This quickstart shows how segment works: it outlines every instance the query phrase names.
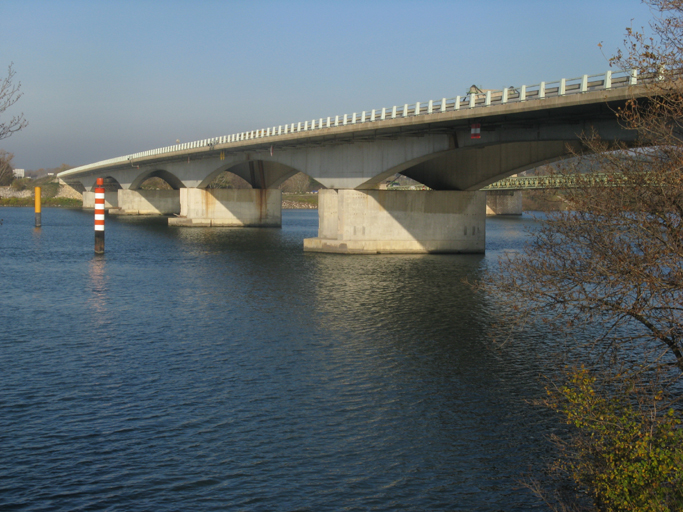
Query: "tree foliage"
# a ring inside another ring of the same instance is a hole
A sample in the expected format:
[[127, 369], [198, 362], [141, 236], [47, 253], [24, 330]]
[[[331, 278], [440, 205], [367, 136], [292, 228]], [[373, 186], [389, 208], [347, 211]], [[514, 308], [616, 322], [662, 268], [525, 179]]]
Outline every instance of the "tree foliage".
[[161, 178], [157, 177], [147, 178], [140, 186], [140, 189], [145, 190], [172, 190], [172, 186]]
[[239, 176], [229, 171], [224, 171], [217, 176], [207, 187], [209, 189], [247, 189], [252, 188], [248, 182]]
[[[652, 386], [642, 387], [630, 379], [616, 381], [616, 387], [607, 394], [594, 375], [584, 368], [575, 368], [569, 372], [567, 382], [559, 387], [549, 389], [548, 405], [563, 415], [567, 423], [575, 427], [574, 433], [568, 441], [555, 438], [561, 455], [554, 465], [554, 470], [572, 480], [589, 494], [595, 509], [606, 511], [638, 511], [661, 512], [683, 510], [683, 431], [680, 417], [673, 408], [665, 406], [663, 391]], [[580, 500], [570, 498], [564, 501], [571, 503], [573, 509], [581, 509]]]
[[11, 184], [14, 179], [14, 175], [13, 172], [14, 168], [12, 162], [14, 155], [4, 150], [0, 150], [0, 186], [7, 186]]

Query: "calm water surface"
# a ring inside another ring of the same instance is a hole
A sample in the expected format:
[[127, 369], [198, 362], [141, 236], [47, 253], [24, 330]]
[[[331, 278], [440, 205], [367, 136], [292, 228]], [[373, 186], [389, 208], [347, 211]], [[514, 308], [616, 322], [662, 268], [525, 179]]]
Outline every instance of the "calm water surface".
[[0, 510], [227, 510], [263, 511], [526, 510], [543, 507], [518, 481], [523, 474], [539, 469], [550, 452], [546, 437], [553, 421], [547, 412], [528, 403], [543, 392], [538, 378], [552, 354], [538, 334], [508, 348], [497, 347], [492, 341], [496, 307], [485, 297], [475, 296], [462, 279], [474, 280], [506, 250], [519, 249], [531, 218], [487, 220], [487, 255], [347, 256], [302, 253], [302, 239], [317, 235], [317, 211], [283, 211], [283, 229], [168, 228], [165, 219], [107, 218], [106, 256], [94, 257], [92, 212], [44, 208], [42, 229], [34, 230], [32, 208], [3, 208], [0, 229]]

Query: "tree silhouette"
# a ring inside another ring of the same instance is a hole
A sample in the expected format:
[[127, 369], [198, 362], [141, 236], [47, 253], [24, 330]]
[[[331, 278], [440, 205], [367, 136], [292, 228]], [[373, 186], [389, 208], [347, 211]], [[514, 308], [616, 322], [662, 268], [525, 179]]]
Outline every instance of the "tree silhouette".
[[[4, 119], [4, 115], [7, 109], [16, 103], [20, 98], [24, 94], [20, 92], [21, 82], [14, 83], [15, 72], [13, 69], [13, 64], [8, 65], [8, 71], [6, 76], [2, 81], [0, 85], [0, 119]], [[28, 123], [24, 117], [23, 112], [8, 120], [0, 122], [0, 140], [7, 138], [26, 127]]]

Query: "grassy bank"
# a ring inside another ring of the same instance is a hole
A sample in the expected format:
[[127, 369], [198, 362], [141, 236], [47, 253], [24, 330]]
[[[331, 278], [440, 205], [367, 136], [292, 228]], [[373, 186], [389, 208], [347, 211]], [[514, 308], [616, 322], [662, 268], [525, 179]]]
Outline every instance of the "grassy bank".
[[[82, 208], [82, 201], [77, 199], [49, 197], [51, 198], [42, 198], [41, 203], [43, 207]], [[35, 202], [33, 197], [27, 197], [23, 198], [0, 198], [0, 207], [4, 206], [7, 207], [34, 207]]]
[[318, 205], [318, 194], [306, 194], [284, 193], [282, 195], [282, 209], [317, 209]]
[[301, 194], [283, 193], [282, 196], [284, 202], [285, 200], [294, 202], [305, 203], [317, 207], [318, 205], [318, 194]]

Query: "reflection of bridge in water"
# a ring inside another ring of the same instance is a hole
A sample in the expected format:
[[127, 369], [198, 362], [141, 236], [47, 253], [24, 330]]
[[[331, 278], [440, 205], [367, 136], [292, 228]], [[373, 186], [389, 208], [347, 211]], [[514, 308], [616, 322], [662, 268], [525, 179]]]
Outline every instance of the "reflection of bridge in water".
[[[304, 172], [328, 188], [319, 193], [319, 236], [304, 241], [304, 250], [352, 253], [402, 252], [484, 252], [486, 195], [481, 189], [508, 176], [564, 159], [583, 150], [581, 135], [594, 132], [606, 141], [632, 142], [637, 134], [621, 127], [614, 112], [633, 97], [646, 95], [634, 71], [608, 73], [493, 91], [472, 91], [464, 96], [375, 109], [256, 130], [155, 149], [85, 165], [59, 174], [60, 180], [84, 192], [84, 206], [90, 204], [95, 178], [103, 176], [108, 184], [106, 199], [110, 212], [174, 214], [168, 224], [186, 226], [281, 226], [281, 194], [278, 186], [298, 172]], [[398, 172], [431, 188], [423, 192], [379, 190], [379, 184]], [[253, 187], [249, 190], [206, 189], [216, 176], [225, 171], [239, 175]], [[153, 176], [165, 180], [174, 190], [141, 190], [141, 184]], [[505, 201], [509, 191], [497, 189], [489, 192], [489, 201]]]

